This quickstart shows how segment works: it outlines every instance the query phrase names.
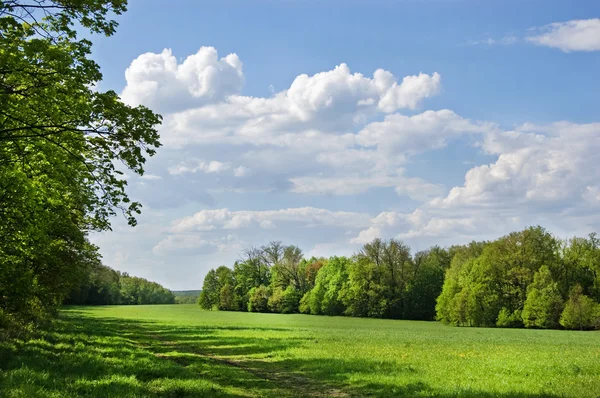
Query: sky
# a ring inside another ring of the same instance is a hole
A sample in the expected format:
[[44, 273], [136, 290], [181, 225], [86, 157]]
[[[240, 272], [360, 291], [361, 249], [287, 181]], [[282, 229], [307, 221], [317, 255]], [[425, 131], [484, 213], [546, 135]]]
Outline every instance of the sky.
[[541, 225], [563, 239], [600, 230], [600, 1], [476, 0], [345, 0], [250, 0], [191, 1], [130, 0], [128, 12], [117, 19], [120, 26], [111, 38], [93, 37], [93, 56], [104, 72], [98, 90], [115, 90], [128, 105], [145, 105], [164, 116], [159, 130], [163, 147], [147, 163], [143, 177], [127, 173], [129, 197], [144, 204], [137, 228], [128, 227], [123, 217], [114, 217], [113, 230], [90, 236], [99, 247], [106, 265], [178, 290], [201, 288], [204, 274], [220, 265], [232, 265], [245, 248], [276, 240], [299, 246], [307, 256], [350, 255], [372, 238], [398, 238], [416, 250], [495, 238], [532, 225]]

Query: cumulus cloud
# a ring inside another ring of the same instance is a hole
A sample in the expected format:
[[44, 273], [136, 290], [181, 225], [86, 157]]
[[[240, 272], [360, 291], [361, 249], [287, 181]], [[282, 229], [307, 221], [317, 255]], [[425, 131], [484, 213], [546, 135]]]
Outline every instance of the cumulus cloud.
[[543, 27], [533, 29], [536, 33], [527, 37], [526, 40], [535, 44], [554, 48], [558, 48], [565, 52], [578, 51], [600, 51], [600, 17], [595, 19], [575, 20], [552, 23]]
[[529, 225], [542, 223], [559, 231], [586, 233], [600, 226], [600, 217], [589, 217], [600, 209], [600, 172], [596, 166], [600, 149], [600, 123], [582, 124], [561, 122], [542, 126], [526, 124], [514, 130], [501, 132], [495, 131], [486, 133], [479, 144], [484, 151], [497, 156], [497, 160], [487, 165], [477, 165], [466, 172], [464, 185], [452, 188], [447, 195], [431, 199], [420, 206], [412, 213], [385, 212], [371, 220], [370, 225], [351, 239], [351, 243], [365, 243], [376, 237], [394, 236], [409, 240], [428, 238], [445, 239], [452, 237], [458, 242], [461, 238], [484, 239]]
[[341, 64], [330, 71], [318, 73], [313, 76], [301, 75], [296, 78], [281, 99], [287, 103], [286, 107], [301, 120], [306, 121], [317, 118], [321, 115], [334, 113], [340, 116], [375, 107], [381, 111], [389, 113], [404, 108], [415, 109], [422, 100], [438, 94], [441, 87], [441, 77], [437, 72], [430, 76], [422, 73], [418, 75], [405, 77], [400, 84], [390, 72], [380, 69], [375, 71], [372, 78], [366, 77], [359, 73], [352, 73], [346, 64]]
[[[402, 109], [415, 109], [426, 99], [441, 93], [441, 76], [437, 73], [406, 76], [401, 79], [382, 69], [377, 69], [371, 77], [353, 72], [343, 63], [330, 70], [310, 75], [302, 74], [293, 79], [289, 87], [268, 97], [251, 97], [240, 95], [243, 80], [242, 63], [234, 53], [219, 59], [216, 48], [204, 47], [180, 63], [168, 48], [159, 54], [145, 53], [134, 60], [126, 72], [127, 84], [121, 96], [130, 103], [165, 109], [163, 124], [160, 131], [165, 152], [172, 151], [167, 171], [173, 176], [219, 175], [220, 189], [236, 191], [288, 190], [296, 193], [345, 195], [385, 186], [401, 195], [422, 200], [442, 191], [441, 187], [417, 179], [404, 176], [401, 166], [410, 155], [423, 150], [429, 145], [440, 147], [453, 137], [478, 129], [477, 125], [446, 110], [407, 117], [393, 113]], [[217, 160], [198, 160], [198, 155], [209, 159], [216, 153], [221, 157]], [[370, 121], [386, 115], [385, 121], [380, 123]], [[227, 176], [235, 177], [237, 181], [228, 181]]]
[[187, 58], [182, 64], [178, 64], [170, 49], [166, 49], [160, 54], [146, 53], [134, 60], [126, 72], [127, 84], [122, 94], [123, 99], [130, 104], [144, 104], [154, 109], [167, 111], [162, 130], [165, 145], [180, 146], [198, 142], [231, 141], [261, 143], [292, 139], [291, 134], [313, 132], [335, 134], [356, 128], [380, 113], [389, 113], [402, 109], [415, 109], [427, 98], [437, 95], [441, 89], [441, 76], [437, 73], [405, 76], [400, 83], [393, 74], [382, 69], [376, 70], [371, 78], [358, 73], [352, 73], [346, 64], [340, 64], [333, 69], [310, 76], [303, 74], [296, 77], [288, 88], [265, 98], [239, 95], [244, 78], [240, 59], [233, 53], [219, 60], [215, 48], [203, 47], [198, 53]]
[[216, 49], [212, 47], [201, 47], [197, 53], [189, 56], [180, 65], [170, 49], [164, 49], [161, 54], [151, 53], [146, 53], [137, 57], [126, 70], [125, 75], [127, 84], [121, 95], [122, 99], [130, 105], [145, 105], [157, 111], [174, 111], [224, 100], [227, 96], [241, 92], [244, 80], [242, 69], [242, 63], [236, 54], [230, 54], [220, 60]]
[[449, 110], [445, 109], [438, 111], [428, 111], [412, 116], [397, 114], [389, 115], [381, 122], [373, 122], [360, 131], [357, 137], [357, 142], [366, 147], [376, 147], [382, 152], [399, 152], [407, 154], [412, 154], [422, 152], [426, 150], [441, 148], [445, 146], [449, 140], [466, 133], [479, 133], [493, 131], [496, 127], [491, 123], [473, 122], [460, 116]]
[[498, 206], [514, 206], [520, 203], [539, 206], [546, 204], [552, 205], [559, 201], [563, 206], [577, 205], [581, 199], [583, 192], [600, 184], [600, 171], [593, 165], [597, 163], [600, 147], [600, 123], [580, 125], [562, 122], [546, 126], [525, 125], [515, 131], [490, 134], [482, 143], [483, 149], [498, 155], [498, 159], [495, 163], [474, 167], [466, 173], [464, 186], [453, 188], [445, 198], [432, 202], [440, 206], [467, 205]]

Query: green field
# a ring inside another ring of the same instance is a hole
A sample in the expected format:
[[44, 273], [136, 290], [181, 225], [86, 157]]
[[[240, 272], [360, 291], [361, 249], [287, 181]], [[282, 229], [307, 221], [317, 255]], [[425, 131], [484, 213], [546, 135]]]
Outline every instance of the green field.
[[55, 328], [36, 339], [24, 342], [0, 343], [0, 397], [197, 397], [263, 396], [267, 397], [320, 396], [346, 397], [351, 396], [466, 396], [470, 397], [549, 396], [600, 397], [600, 333], [545, 330], [454, 328], [437, 323], [314, 316], [201, 311], [197, 304], [152, 306], [78, 307], [63, 310]]

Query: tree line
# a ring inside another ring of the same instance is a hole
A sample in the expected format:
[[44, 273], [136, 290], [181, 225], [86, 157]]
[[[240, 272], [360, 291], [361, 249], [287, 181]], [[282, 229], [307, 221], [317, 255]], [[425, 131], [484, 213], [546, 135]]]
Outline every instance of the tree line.
[[221, 266], [207, 273], [198, 302], [203, 308], [213, 310], [312, 314], [420, 320], [438, 320], [450, 325], [467, 326], [589, 329], [600, 329], [600, 239], [593, 233], [587, 238], [575, 238], [563, 241], [538, 226], [511, 233], [494, 241], [475, 242], [443, 248], [436, 246], [412, 255], [410, 248], [400, 241], [376, 239], [365, 245], [352, 257], [304, 258], [302, 251], [296, 246], [273, 242], [259, 248], [248, 248], [232, 268]]
[[176, 304], [175, 295], [168, 289], [157, 283], [114, 270], [102, 264], [97, 263], [85, 275], [80, 284], [73, 288], [66, 298], [63, 304], [70, 305], [110, 305], [163, 304]]
[[126, 11], [127, 0], [37, 0], [33, 1], [1, 0], [0, 5], [0, 338], [4, 329], [27, 330], [35, 327], [53, 315], [69, 293], [84, 281], [94, 277], [88, 274], [99, 260], [98, 248], [89, 243], [88, 237], [91, 232], [110, 230], [111, 216], [122, 214], [130, 225], [135, 225], [142, 206], [129, 198], [126, 191], [127, 183], [124, 172], [143, 175], [145, 161], [160, 145], [157, 130], [161, 117], [143, 106], [131, 107], [123, 103], [114, 91], [101, 91], [95, 88], [102, 77], [99, 66], [90, 58], [92, 42], [78, 37], [78, 32], [110, 36], [115, 33], [116, 22], [111, 18]]

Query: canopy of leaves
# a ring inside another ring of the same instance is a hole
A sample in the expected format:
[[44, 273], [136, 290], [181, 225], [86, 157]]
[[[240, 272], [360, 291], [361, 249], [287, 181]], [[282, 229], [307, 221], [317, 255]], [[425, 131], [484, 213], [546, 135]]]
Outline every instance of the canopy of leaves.
[[93, 89], [102, 77], [99, 66], [89, 58], [92, 44], [89, 40], [78, 39], [75, 27], [108, 36], [113, 34], [117, 25], [110, 17], [126, 11], [126, 0], [0, 0], [0, 265], [0, 311], [14, 323], [30, 323], [47, 316], [99, 261], [98, 249], [86, 242], [89, 231], [110, 229], [110, 217], [120, 211], [133, 226], [142, 206], [127, 197], [124, 169], [143, 175], [146, 158], [153, 155], [160, 144], [156, 127], [162, 119], [147, 108], [126, 106], [113, 91], [100, 92]]

